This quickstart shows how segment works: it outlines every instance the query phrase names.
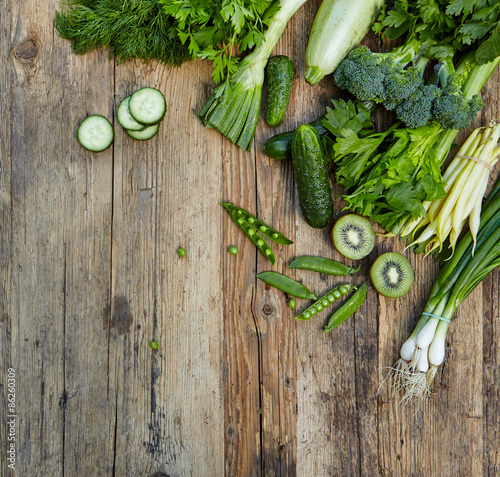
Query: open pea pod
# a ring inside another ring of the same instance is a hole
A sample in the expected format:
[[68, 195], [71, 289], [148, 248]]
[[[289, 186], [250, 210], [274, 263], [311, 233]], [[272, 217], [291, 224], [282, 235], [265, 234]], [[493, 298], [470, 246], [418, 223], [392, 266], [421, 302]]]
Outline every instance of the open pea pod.
[[265, 257], [274, 265], [275, 261], [275, 257], [273, 252], [271, 248], [263, 238], [259, 234], [256, 229], [255, 229], [244, 220], [241, 218], [235, 218], [232, 213], [231, 216], [234, 221], [238, 226], [252, 242]]
[[233, 220], [242, 219], [248, 223], [253, 228], [259, 231], [262, 235], [279, 244], [284, 245], [289, 245], [295, 243], [278, 231], [266, 224], [246, 210], [236, 206], [230, 202], [220, 202], [224, 207], [232, 216]]
[[355, 285], [348, 284], [343, 284], [334, 288], [319, 298], [314, 304], [309, 307], [295, 318], [300, 321], [304, 321], [308, 320], [343, 296], [347, 294], [349, 291], [358, 289]]

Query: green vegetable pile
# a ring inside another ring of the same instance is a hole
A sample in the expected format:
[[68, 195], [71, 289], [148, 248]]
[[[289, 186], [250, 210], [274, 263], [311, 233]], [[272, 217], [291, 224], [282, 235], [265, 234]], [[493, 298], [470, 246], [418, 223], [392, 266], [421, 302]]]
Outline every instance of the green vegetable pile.
[[[410, 2], [402, 0], [395, 2], [393, 9], [383, 12], [374, 29], [392, 40], [406, 34], [405, 43], [393, 52], [399, 58], [402, 52], [421, 44], [420, 49], [416, 50], [414, 68], [420, 72], [421, 60], [437, 62], [436, 74], [432, 75], [426, 86], [419, 86], [419, 79], [411, 68], [405, 69], [409, 76], [402, 79], [401, 68], [392, 58], [390, 64], [395, 69], [383, 80], [392, 83], [392, 96], [388, 96], [387, 84], [380, 82], [380, 75], [372, 74], [373, 81], [370, 85], [368, 76], [359, 75], [361, 85], [357, 85], [358, 101], [368, 99], [396, 106], [405, 121], [420, 127], [412, 128], [399, 121], [383, 132], [375, 131], [374, 126], [366, 123], [358, 131], [351, 129], [342, 131], [329, 146], [332, 157], [337, 166], [336, 180], [347, 189], [346, 200], [349, 209], [376, 221], [387, 231], [398, 235], [410, 221], [426, 214], [422, 202], [443, 198], [445, 194], [441, 168], [450, 151], [458, 130], [469, 122], [479, 107], [479, 100], [475, 98], [500, 62], [500, 3], [486, 0], [469, 1], [457, 0], [449, 2], [434, 0], [423, 2]], [[421, 92], [430, 87], [426, 102], [411, 99]], [[375, 57], [363, 49], [358, 52], [359, 62]], [[434, 98], [426, 114], [422, 105], [429, 104], [428, 98]], [[361, 86], [368, 91], [366, 97], [359, 94]], [[442, 88], [433, 96], [437, 84]], [[343, 71], [342, 63], [338, 70], [339, 77]], [[331, 121], [326, 117], [326, 126]]]
[[277, 4], [270, 8], [272, 0], [224, 0], [220, 1], [206, 0], [191, 1], [179, 0], [69, 0], [67, 8], [60, 12], [56, 12], [55, 27], [61, 37], [72, 41], [74, 51], [78, 54], [83, 54], [96, 48], [109, 47], [111, 56], [122, 62], [137, 58], [147, 61], [158, 60], [170, 66], [179, 66], [187, 60], [199, 58], [212, 61], [214, 68], [213, 77], [217, 83], [234, 71], [239, 60], [234, 54], [234, 48], [238, 47], [240, 52], [251, 49], [261, 44], [268, 20], [278, 8]]

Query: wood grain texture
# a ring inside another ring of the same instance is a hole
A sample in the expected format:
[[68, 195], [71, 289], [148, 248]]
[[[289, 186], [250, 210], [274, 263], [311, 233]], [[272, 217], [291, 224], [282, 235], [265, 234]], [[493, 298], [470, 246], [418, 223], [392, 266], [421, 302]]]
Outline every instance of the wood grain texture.
[[[5, 1], [0, 4], [0, 180], [0, 476], [235, 476], [495, 476], [500, 474], [499, 300], [500, 280], [497, 270], [473, 292], [453, 319], [447, 340], [447, 359], [435, 378], [432, 397], [419, 405], [402, 406], [391, 396], [387, 374], [419, 316], [438, 270], [436, 262], [408, 253], [399, 241], [381, 236], [355, 276], [334, 277], [286, 268], [292, 259], [305, 254], [344, 260], [329, 243], [328, 229], [314, 230], [303, 222], [290, 161], [272, 161], [262, 153], [263, 144], [272, 135], [317, 118], [339, 93], [329, 77], [313, 88], [303, 81], [306, 41], [320, 0], [309, 1], [289, 23], [273, 53], [291, 56], [297, 69], [291, 100], [283, 125], [272, 129], [260, 120], [251, 152], [243, 152], [213, 130], [203, 128], [196, 114], [214, 89], [209, 65], [200, 61], [170, 71], [161, 64], [133, 62], [116, 66], [104, 50], [77, 57], [53, 29], [53, 16], [60, 3], [54, 0], [41, 4]], [[303, 299], [291, 311], [287, 295], [257, 280], [254, 274], [270, 269], [289, 275], [320, 294], [343, 282], [369, 283], [369, 266], [378, 254], [391, 250], [402, 252], [412, 261], [417, 281], [408, 295], [398, 300], [383, 298], [369, 285], [367, 300], [353, 317], [325, 338], [321, 333], [328, 311], [305, 323], [293, 318], [308, 305]], [[157, 137], [147, 142], [132, 141], [118, 124], [114, 114], [121, 99], [142, 86], [155, 86], [165, 94], [168, 110]], [[219, 204], [223, 199], [245, 208], [295, 241], [291, 246], [272, 245], [277, 261], [273, 267], [244, 236]], [[95, 155], [82, 149], [74, 138], [78, 122], [91, 112], [105, 115], [115, 126], [115, 142], [109, 150]], [[6, 379], [8, 367], [15, 369], [19, 414], [16, 425], [17, 462], [15, 475], [7, 466]], [[485, 107], [471, 128], [499, 117], [500, 74], [498, 70], [483, 91]], [[388, 122], [388, 114], [375, 117], [379, 128]], [[342, 215], [342, 201], [336, 197], [335, 217]], [[189, 252], [181, 259], [175, 252], [181, 245]], [[227, 253], [231, 244], [240, 248], [237, 256]], [[152, 339], [160, 343], [157, 352], [150, 349]], [[371, 35], [363, 42], [377, 45]]]

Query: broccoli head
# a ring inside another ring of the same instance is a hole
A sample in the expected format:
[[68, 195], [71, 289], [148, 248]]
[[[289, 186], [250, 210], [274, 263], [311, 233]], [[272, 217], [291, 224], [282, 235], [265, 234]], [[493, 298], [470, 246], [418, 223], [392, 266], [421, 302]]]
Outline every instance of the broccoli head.
[[361, 46], [351, 50], [348, 54], [335, 70], [334, 76], [337, 86], [348, 91], [361, 101], [371, 101], [382, 102], [385, 98], [385, 88], [384, 86], [385, 72], [384, 68], [379, 66], [375, 56], [367, 46]]
[[394, 109], [399, 103], [412, 95], [416, 90], [422, 86], [422, 80], [419, 70], [412, 66], [405, 68], [411, 56], [406, 50], [395, 50], [389, 53], [373, 53], [367, 46], [360, 46], [350, 52], [337, 68], [334, 75], [337, 86], [348, 91], [361, 101], [372, 101], [383, 104], [388, 109]]
[[470, 99], [465, 98], [459, 94], [444, 94], [435, 100], [433, 106], [433, 115], [436, 121], [445, 129], [462, 129], [468, 127], [473, 119], [476, 117], [478, 111], [482, 109], [483, 103], [480, 97], [476, 95]]
[[396, 109], [396, 112], [398, 116], [405, 125], [410, 128], [415, 128], [426, 125], [433, 117], [433, 107], [435, 100], [441, 96], [442, 92], [440, 88], [432, 84], [422, 86], [407, 100], [399, 104]]

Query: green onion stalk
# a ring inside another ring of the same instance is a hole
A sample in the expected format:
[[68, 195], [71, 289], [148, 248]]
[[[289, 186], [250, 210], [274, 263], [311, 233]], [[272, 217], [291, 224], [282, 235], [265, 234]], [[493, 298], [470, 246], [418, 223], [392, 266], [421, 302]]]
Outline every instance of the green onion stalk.
[[234, 143], [244, 150], [249, 150], [254, 136], [259, 116], [265, 68], [269, 57], [283, 32], [288, 22], [295, 13], [307, 0], [281, 0], [279, 9], [273, 16], [270, 21], [261, 45], [239, 62], [236, 71], [215, 89], [211, 97], [199, 112], [199, 117], [205, 127], [213, 127]]
[[488, 197], [481, 214], [478, 233], [474, 244], [474, 238], [470, 231], [459, 241], [452, 257], [439, 272], [421, 317], [411, 335], [402, 345], [399, 359], [392, 368], [392, 395], [403, 392], [402, 402], [407, 402], [417, 398], [424, 398], [430, 394], [430, 387], [438, 369], [445, 359], [445, 341], [449, 325], [457, 308], [486, 276], [500, 265], [500, 180], [498, 180]]

